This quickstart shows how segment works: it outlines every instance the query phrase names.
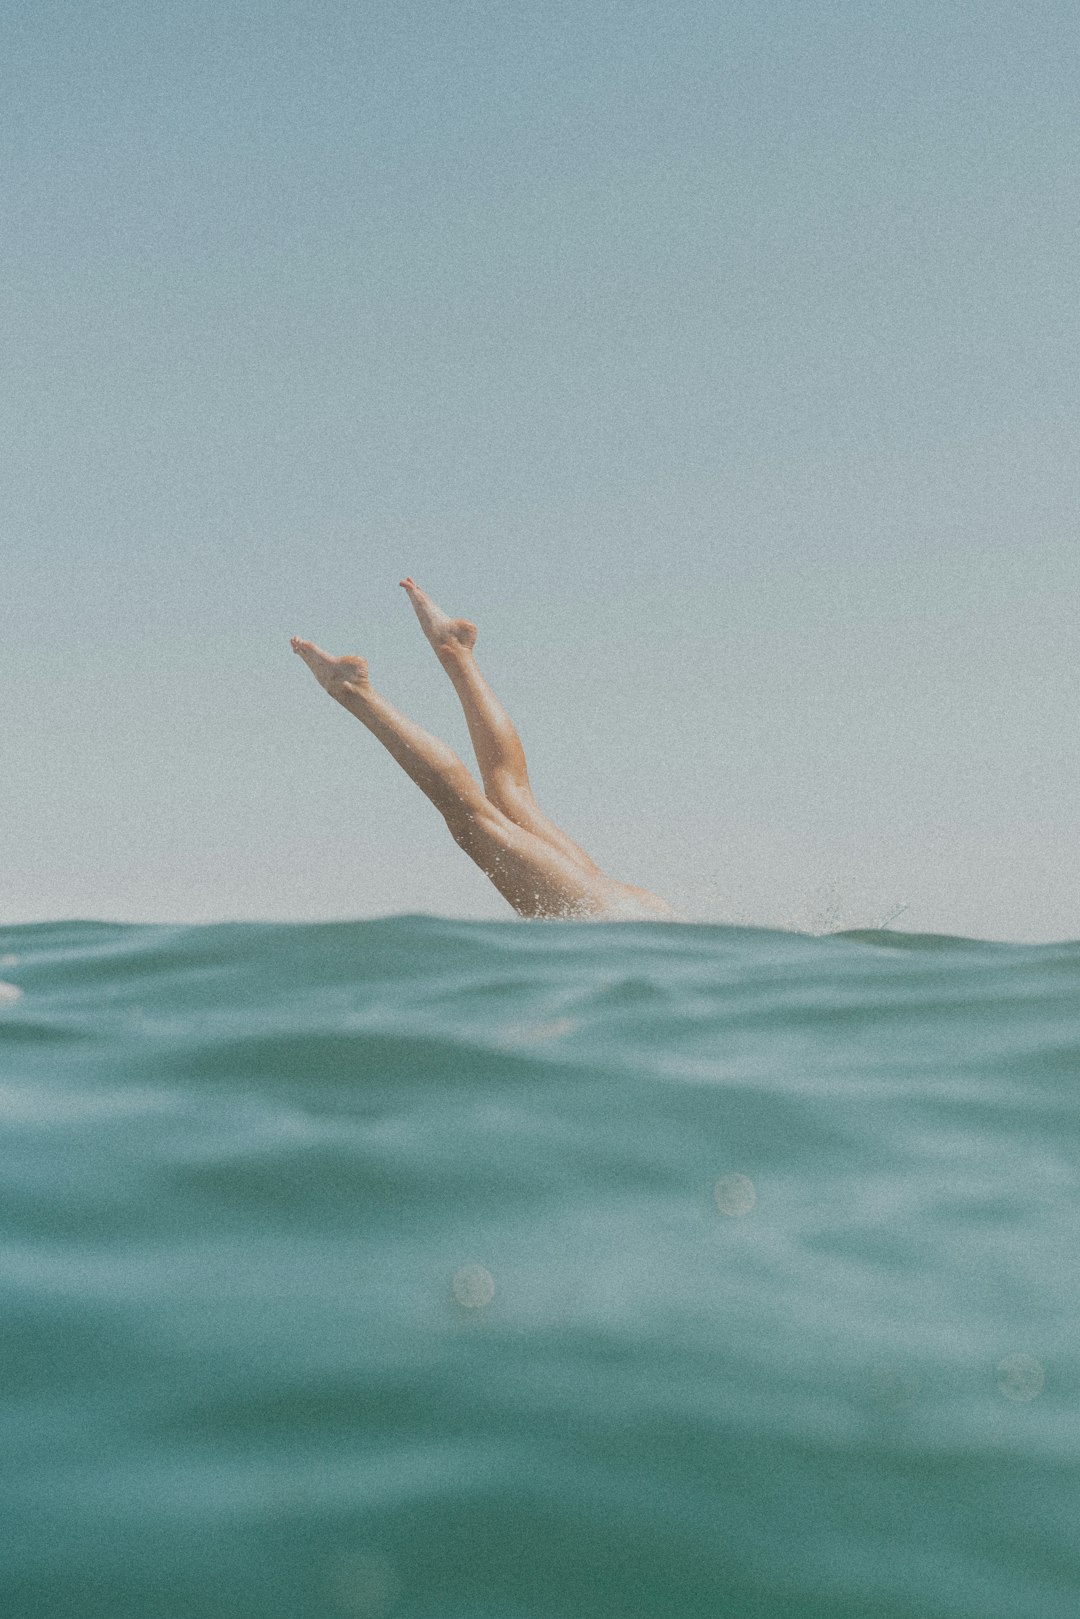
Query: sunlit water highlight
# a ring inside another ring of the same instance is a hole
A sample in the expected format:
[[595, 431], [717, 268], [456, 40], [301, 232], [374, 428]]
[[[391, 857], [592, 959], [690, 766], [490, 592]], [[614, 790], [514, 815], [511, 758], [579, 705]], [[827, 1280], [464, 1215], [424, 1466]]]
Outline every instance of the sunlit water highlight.
[[156, 928], [72, 924], [0, 929], [4, 990], [0, 1006], [2, 1491], [1, 1613], [15, 1619], [657, 1619], [1073, 1619], [1080, 1610], [1077, 1217], [1080, 1146], [1080, 946], [1015, 947], [884, 934], [822, 938], [686, 925], [458, 924], [410, 918], [339, 926]]

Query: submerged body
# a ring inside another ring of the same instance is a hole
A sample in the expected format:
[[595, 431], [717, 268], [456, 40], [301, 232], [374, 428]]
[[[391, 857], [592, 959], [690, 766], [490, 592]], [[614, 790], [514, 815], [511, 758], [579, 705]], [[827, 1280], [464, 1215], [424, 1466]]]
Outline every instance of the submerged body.
[[482, 789], [461, 759], [448, 746], [394, 709], [370, 684], [366, 660], [355, 656], [332, 657], [310, 642], [294, 637], [291, 643], [326, 691], [372, 732], [443, 815], [452, 836], [520, 916], [610, 920], [674, 919], [674, 912], [659, 896], [607, 876], [583, 849], [542, 812], [532, 792], [522, 744], [508, 714], [480, 672], [474, 656], [477, 627], [465, 619], [451, 619], [409, 578], [402, 581], [422, 628], [458, 694], [467, 721], [483, 784]]

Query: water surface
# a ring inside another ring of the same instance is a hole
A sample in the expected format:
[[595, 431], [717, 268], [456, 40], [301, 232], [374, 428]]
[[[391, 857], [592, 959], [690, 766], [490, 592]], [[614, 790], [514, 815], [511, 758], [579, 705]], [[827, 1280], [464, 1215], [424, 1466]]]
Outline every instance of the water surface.
[[79, 923], [0, 929], [0, 1283], [2, 1613], [20, 1619], [658, 1619], [1076, 1619], [1080, 1604], [1077, 1552], [1080, 945], [1018, 947], [884, 933], [826, 938], [682, 925], [471, 924], [404, 918], [326, 926], [127, 927]]

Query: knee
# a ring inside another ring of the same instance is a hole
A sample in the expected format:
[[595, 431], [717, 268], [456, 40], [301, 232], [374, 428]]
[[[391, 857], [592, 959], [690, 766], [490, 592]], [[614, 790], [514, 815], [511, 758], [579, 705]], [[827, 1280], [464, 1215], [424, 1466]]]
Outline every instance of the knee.
[[478, 847], [489, 844], [499, 834], [502, 818], [497, 809], [485, 799], [480, 802], [456, 805], [443, 814], [447, 827], [458, 846], [469, 853], [474, 853]]
[[537, 807], [530, 786], [509, 773], [500, 773], [487, 784], [490, 798], [497, 809], [514, 822], [518, 822], [520, 816]]
[[451, 767], [446, 769], [431, 796], [450, 828], [460, 822], [473, 818], [485, 808], [492, 808], [471, 773], [461, 761], [455, 759]]

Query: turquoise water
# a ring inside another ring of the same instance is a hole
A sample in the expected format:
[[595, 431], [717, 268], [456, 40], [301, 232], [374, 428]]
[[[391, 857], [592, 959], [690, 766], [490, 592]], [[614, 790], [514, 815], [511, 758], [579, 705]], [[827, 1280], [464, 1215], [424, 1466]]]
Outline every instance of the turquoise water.
[[472, 924], [405, 918], [347, 925], [159, 927], [65, 924], [0, 929], [0, 990], [2, 1490], [0, 1609], [6, 1619], [698, 1619], [1075, 1619], [1080, 1607], [1078, 1196], [1080, 1153], [1080, 945], [1021, 947], [883, 934], [819, 937], [682, 925]]

